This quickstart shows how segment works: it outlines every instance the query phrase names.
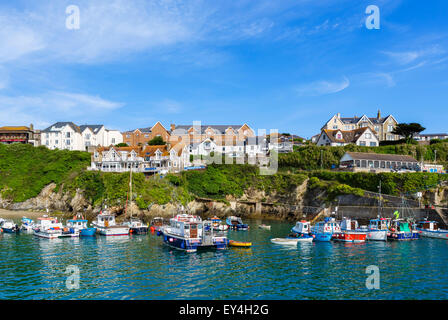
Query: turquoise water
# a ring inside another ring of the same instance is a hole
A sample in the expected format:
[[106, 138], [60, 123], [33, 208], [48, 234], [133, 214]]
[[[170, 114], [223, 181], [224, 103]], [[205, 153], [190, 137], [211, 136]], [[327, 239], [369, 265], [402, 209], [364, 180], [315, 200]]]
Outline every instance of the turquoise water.
[[[59, 239], [41, 239], [29, 234], [14, 235], [4, 234], [0, 236], [0, 268], [2, 279], [0, 290], [0, 299], [448, 299], [448, 240], [424, 239], [411, 242], [369, 242], [362, 244], [324, 243], [304, 243], [288, 247], [272, 244], [269, 239], [286, 235], [293, 224], [273, 221], [248, 220], [251, 229], [247, 231], [228, 231], [229, 239], [254, 242], [251, 249], [231, 249], [220, 251], [206, 251], [195, 253], [186, 253], [164, 246], [161, 238], [151, 234], [142, 236]], [[380, 272], [380, 289], [367, 290], [366, 285], [366, 267], [370, 265], [378, 265]], [[66, 288], [66, 269], [70, 264], [79, 268], [79, 289]], [[271, 231], [257, 228], [260, 223], [271, 224]]]

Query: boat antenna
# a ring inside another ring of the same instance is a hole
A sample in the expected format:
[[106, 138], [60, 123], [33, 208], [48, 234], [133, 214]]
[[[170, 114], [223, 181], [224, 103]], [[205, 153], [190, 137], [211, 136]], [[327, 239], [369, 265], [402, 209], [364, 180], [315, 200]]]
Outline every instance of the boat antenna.
[[381, 179], [379, 182], [379, 187], [378, 185], [379, 190], [378, 207], [378, 217], [380, 220], [381, 216], [382, 200], [382, 196], [381, 191], [382, 193], [381, 186]]

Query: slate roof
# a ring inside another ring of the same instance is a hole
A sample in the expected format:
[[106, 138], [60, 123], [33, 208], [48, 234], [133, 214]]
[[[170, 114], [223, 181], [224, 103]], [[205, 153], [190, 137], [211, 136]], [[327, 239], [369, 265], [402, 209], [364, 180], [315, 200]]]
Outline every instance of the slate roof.
[[[201, 127], [201, 134], [204, 134], [206, 129], [210, 127], [210, 128], [214, 129], [216, 133], [221, 134], [225, 134], [226, 129], [231, 128], [235, 130], [233, 131], [236, 131], [242, 127], [244, 125], [211, 125], [201, 124], [200, 129]], [[179, 133], [186, 132], [191, 128], [194, 126], [192, 125], [176, 125], [174, 130], [170, 131], [172, 132]]]
[[412, 157], [408, 155], [404, 155], [384, 154], [373, 153], [351, 152], [345, 152], [354, 160], [371, 160], [376, 161], [374, 160], [383, 161], [389, 161], [410, 162], [418, 162], [417, 160]]
[[[81, 133], [80, 127], [79, 127], [72, 122], [57, 122], [43, 130], [41, 131], [44, 132], [56, 132], [61, 130], [64, 126], [68, 125], [75, 131]], [[57, 130], [58, 129], [60, 130]]]
[[[375, 136], [376, 132], [367, 127], [363, 127], [365, 128], [361, 128], [348, 131], [336, 130], [326, 130], [328, 129], [323, 130], [330, 140], [330, 141], [338, 143], [356, 143], [357, 141], [365, 131], [370, 129]], [[337, 135], [338, 131], [342, 133], [342, 139], [337, 139]]]
[[82, 133], [86, 128], [89, 128], [93, 133], [97, 133], [101, 128], [102, 127], [104, 126], [102, 125], [83, 125], [79, 126], [79, 127]]

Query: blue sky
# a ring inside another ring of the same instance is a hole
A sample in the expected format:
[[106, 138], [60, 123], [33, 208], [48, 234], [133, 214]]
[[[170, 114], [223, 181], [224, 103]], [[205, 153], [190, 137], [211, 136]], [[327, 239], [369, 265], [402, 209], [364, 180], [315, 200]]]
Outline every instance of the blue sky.
[[[122, 131], [152, 125], [159, 120], [168, 128], [170, 123], [190, 124], [197, 119], [207, 124], [238, 124], [247, 123], [255, 129], [276, 129], [308, 137], [317, 133], [325, 121], [338, 111], [344, 116], [375, 115], [380, 108], [383, 115], [393, 114], [399, 122], [419, 122], [427, 128], [426, 132], [447, 132], [448, 80], [448, 1], [389, 0], [349, 1], [340, 0], [250, 1], [207, 0], [131, 1], [126, 0], [14, 1], [0, 0], [0, 125], [19, 125], [33, 123], [36, 128], [43, 128], [57, 121], [72, 121], [78, 124], [99, 123]], [[65, 25], [67, 5], [77, 5], [80, 10], [80, 30], [68, 30]], [[380, 30], [370, 30], [365, 27], [367, 5], [377, 5], [380, 10]]]

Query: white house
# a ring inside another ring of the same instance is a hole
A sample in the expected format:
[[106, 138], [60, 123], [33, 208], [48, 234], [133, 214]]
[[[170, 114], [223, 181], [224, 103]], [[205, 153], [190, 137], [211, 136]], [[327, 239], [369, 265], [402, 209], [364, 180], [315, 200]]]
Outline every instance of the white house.
[[51, 126], [41, 131], [41, 144], [45, 146], [50, 149], [56, 149], [79, 150], [85, 150], [82, 137], [80, 128], [72, 122], [57, 122]]
[[362, 128], [348, 131], [336, 130], [331, 130], [323, 129], [317, 141], [317, 146], [343, 146], [349, 144], [355, 144], [359, 146], [364, 146], [375, 147], [379, 146], [379, 140], [375, 132], [369, 127], [364, 127]]
[[90, 146], [108, 146], [117, 144], [123, 142], [123, 137], [120, 131], [116, 130], [109, 130], [104, 127], [104, 125], [86, 125], [78, 126], [71, 122], [58, 122], [41, 131], [41, 144], [46, 146], [51, 149], [61, 149], [87, 151]]

